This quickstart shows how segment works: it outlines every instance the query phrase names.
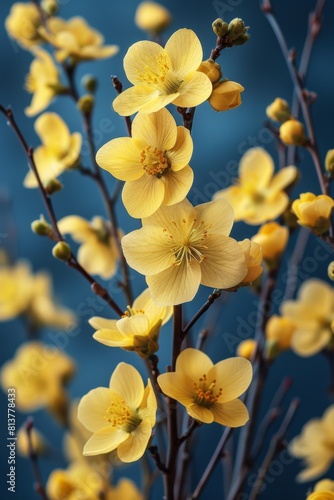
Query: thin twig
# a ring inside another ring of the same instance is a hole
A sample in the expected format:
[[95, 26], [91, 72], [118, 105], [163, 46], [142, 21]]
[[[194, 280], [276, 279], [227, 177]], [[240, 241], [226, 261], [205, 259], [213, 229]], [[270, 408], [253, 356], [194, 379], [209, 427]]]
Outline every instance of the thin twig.
[[221, 296], [222, 290], [218, 289], [215, 289], [210, 295], [205, 303], [197, 312], [184, 328], [181, 335], [185, 336], [200, 318], [210, 307], [214, 302], [217, 299]]
[[43, 500], [49, 500], [43, 484], [42, 478], [39, 467], [38, 460], [38, 456], [32, 442], [33, 419], [30, 416], [25, 423], [25, 430], [27, 434], [29, 454], [29, 457], [32, 465], [35, 482], [34, 486], [35, 490]]

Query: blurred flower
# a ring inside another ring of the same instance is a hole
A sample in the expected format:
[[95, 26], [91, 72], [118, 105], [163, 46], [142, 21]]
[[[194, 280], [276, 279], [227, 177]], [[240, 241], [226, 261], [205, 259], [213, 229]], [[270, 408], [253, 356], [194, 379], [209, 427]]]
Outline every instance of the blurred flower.
[[[35, 130], [41, 140], [42, 144], [34, 150], [34, 158], [37, 169], [42, 182], [44, 184], [58, 176], [66, 170], [75, 166], [79, 159], [81, 147], [82, 137], [80, 133], [76, 132], [71, 135], [67, 126], [60, 116], [55, 113], [44, 113], [35, 120]], [[38, 183], [34, 173], [31, 169], [27, 174], [24, 180], [24, 186], [28, 188], [33, 188], [38, 187]]]
[[239, 344], [237, 348], [237, 353], [236, 351], [237, 356], [244, 358], [250, 361], [251, 361], [255, 352], [257, 346], [257, 342], [253, 339], [246, 339]]
[[20, 346], [13, 359], [6, 362], [1, 369], [1, 384], [4, 390], [12, 387], [16, 387], [16, 403], [18, 411], [27, 412], [33, 411], [45, 407], [57, 418], [63, 422], [66, 418], [67, 400], [65, 389], [65, 384], [70, 380], [74, 373], [74, 365], [72, 360], [63, 352], [51, 346], [38, 342], [29, 342]]
[[334, 492], [334, 481], [329, 479], [324, 479], [317, 482], [314, 487], [314, 491], [316, 492], [325, 491], [330, 492]]
[[70, 234], [75, 241], [81, 244], [79, 248], [77, 257], [79, 262], [89, 274], [98, 275], [105, 279], [112, 277], [116, 272], [117, 268], [118, 252], [115, 240], [110, 231], [110, 224], [100, 217], [94, 217], [92, 221], [88, 221], [81, 217], [77, 216], [68, 216], [63, 218], [58, 222], [58, 226], [61, 233], [66, 234]]
[[[29, 441], [27, 431], [24, 424], [18, 429], [16, 433], [17, 443], [17, 450], [20, 455], [25, 457], [29, 457], [30, 453]], [[30, 431], [30, 435], [32, 443], [32, 447], [35, 453], [39, 456], [45, 454], [48, 448], [48, 446], [43, 435], [34, 427]]]
[[330, 491], [321, 490], [321, 491], [314, 492], [307, 496], [306, 500], [334, 500], [334, 493]]
[[106, 496], [111, 488], [108, 483], [108, 478], [104, 478], [96, 469], [89, 467], [89, 465], [81, 462], [74, 462], [66, 469], [56, 469], [52, 471], [47, 481], [46, 490], [49, 500], [74, 500], [78, 499], [83, 500], [100, 500], [103, 493], [103, 498], [109, 498]]
[[330, 197], [326, 195], [321, 195], [317, 196], [312, 193], [309, 192], [301, 194], [299, 199], [295, 200], [292, 204], [291, 209], [293, 213], [297, 216], [298, 222], [301, 225], [310, 228], [317, 234], [322, 234], [328, 231], [331, 221], [330, 220], [334, 205], [334, 200]]
[[4, 266], [0, 268], [0, 321], [8, 321], [22, 314], [27, 308], [29, 304], [31, 296], [32, 277], [29, 266], [26, 263], [20, 262], [13, 267], [9, 266]]
[[197, 70], [200, 71], [207, 75], [212, 83], [217, 83], [220, 79], [222, 75], [221, 68], [221, 66], [213, 60], [209, 59], [202, 62]]
[[223, 190], [219, 191], [214, 195], [214, 199], [224, 198], [230, 203], [235, 212], [235, 221], [242, 220], [247, 223], [257, 225], [274, 219], [283, 213], [287, 207], [289, 202], [289, 196], [283, 191], [294, 182], [297, 176], [297, 169], [293, 166], [289, 166], [282, 169], [274, 176], [274, 164], [272, 158], [264, 149], [257, 147], [248, 150], [241, 159], [239, 167], [239, 178], [236, 185]]
[[125, 478], [121, 478], [116, 485], [112, 487], [109, 491], [107, 495], [106, 500], [144, 500], [144, 497], [133, 482], [129, 479]]
[[42, 49], [35, 49], [34, 54], [35, 52], [36, 57], [30, 65], [30, 71], [26, 78], [26, 90], [33, 94], [32, 100], [30, 106], [25, 109], [26, 116], [33, 116], [39, 113], [49, 106], [54, 97], [56, 96], [61, 86], [57, 67], [49, 53]]
[[279, 137], [286, 145], [305, 146], [307, 139], [304, 127], [302, 123], [295, 119], [291, 118], [282, 124], [279, 129]]
[[236, 82], [225, 79], [225, 80], [214, 84], [212, 92], [208, 100], [210, 104], [215, 111], [224, 111], [232, 109], [239, 106], [242, 103], [240, 94], [244, 91], [244, 87]]
[[104, 38], [98, 31], [90, 27], [83, 18], [78, 16], [67, 20], [57, 17], [52, 17], [47, 20], [46, 27], [41, 27], [39, 30], [40, 35], [52, 45], [56, 48], [55, 56], [59, 62], [63, 62], [70, 57], [75, 62], [100, 59], [111, 57], [117, 53], [119, 49], [116, 45], [108, 45], [104, 46]]
[[266, 114], [269, 119], [282, 123], [290, 119], [291, 117], [291, 113], [289, 105], [287, 101], [281, 98], [276, 98], [266, 109]]
[[278, 351], [282, 350], [286, 350], [291, 348], [291, 343], [293, 335], [296, 329], [296, 323], [292, 319], [285, 317], [281, 317], [277, 315], [272, 315], [269, 319], [267, 323], [265, 332], [267, 341], [272, 344], [274, 344], [278, 349]]
[[9, 35], [21, 45], [24, 49], [30, 49], [43, 41], [37, 30], [41, 25], [41, 18], [37, 6], [31, 2], [25, 3], [17, 2], [12, 5], [10, 12], [5, 21], [5, 26]]
[[334, 149], [332, 149], [327, 151], [325, 159], [325, 167], [326, 171], [332, 175], [334, 174]]
[[306, 467], [297, 477], [297, 481], [304, 482], [315, 479], [321, 476], [327, 471], [334, 459], [334, 405], [330, 405], [321, 418], [315, 418], [306, 423], [302, 429], [301, 434], [294, 438], [290, 444], [289, 451], [294, 457], [301, 459], [305, 462]]
[[244, 239], [243, 241], [238, 242], [244, 254], [245, 259], [247, 268], [247, 275], [243, 279], [240, 284], [245, 286], [249, 285], [254, 281], [262, 274], [263, 268], [261, 265], [262, 261], [262, 250], [259, 244], [248, 239]]
[[143, 30], [154, 35], [159, 34], [169, 26], [171, 22], [171, 16], [169, 11], [165, 7], [158, 3], [151, 1], [144, 1], [139, 4], [136, 11], [135, 16], [135, 22], [138, 27]]
[[289, 236], [289, 232], [288, 228], [279, 224], [275, 222], [270, 222], [261, 226], [257, 234], [252, 237], [252, 241], [257, 243], [261, 246], [262, 250], [263, 258], [267, 263], [269, 268], [276, 267], [277, 261], [285, 250], [287, 245]]
[[237, 398], [243, 394], [250, 385], [252, 378], [252, 367], [250, 362], [243, 358], [232, 358], [221, 361], [214, 365], [209, 357], [198, 349], [186, 348], [177, 358], [175, 372], [169, 372], [158, 376], [158, 383], [164, 394], [176, 400], [185, 406], [187, 412], [192, 418], [204, 423], [216, 422], [229, 427], [238, 427], [243, 425], [248, 421], [249, 417], [246, 406]]
[[317, 279], [309, 279], [302, 284], [299, 290], [297, 300], [285, 301], [281, 307], [281, 315], [296, 323], [296, 329], [293, 334], [291, 341], [291, 347], [299, 356], [311, 356], [319, 352], [333, 342], [334, 300], [334, 289], [327, 283]]
[[144, 453], [152, 434], [152, 428], [155, 424], [157, 404], [153, 389], [149, 380], [145, 389], [141, 376], [134, 367], [125, 363], [119, 363], [111, 376], [109, 388], [100, 387], [92, 390], [81, 399], [78, 409], [78, 418], [85, 427], [93, 433], [85, 445], [83, 452], [85, 456], [96, 455], [103, 453], [107, 453], [116, 449], [119, 459], [124, 462], [132, 462], [140, 459]]
[[233, 225], [233, 212], [229, 204], [223, 200], [207, 203], [193, 207], [187, 199], [170, 207], [162, 207], [151, 216], [143, 220], [143, 227], [124, 236], [121, 242], [125, 257], [129, 265], [138, 272], [145, 275], [154, 302], [160, 305], [173, 305], [191, 301], [196, 294], [200, 284], [214, 288], [226, 289], [238, 285], [247, 274], [244, 254], [239, 244], [233, 239], [228, 237]]
[[127, 78], [134, 86], [124, 91], [114, 100], [113, 105], [116, 112], [122, 116], [127, 116], [139, 111], [149, 113], [158, 111], [170, 103], [186, 108], [199, 105], [208, 98], [212, 90], [212, 85], [208, 77], [201, 72], [197, 71], [202, 61], [203, 53], [199, 39], [193, 31], [188, 29], [179, 29], [169, 39], [164, 48], [155, 42], [147, 41], [141, 41], [134, 44], [129, 48], [124, 58], [124, 67]]
[[183, 126], [178, 127], [172, 115], [165, 108], [155, 113], [145, 114], [139, 113], [134, 119], [132, 125], [132, 138], [117, 138], [110, 141], [100, 148], [96, 157], [98, 164], [109, 172], [115, 177], [126, 182], [123, 189], [122, 198], [126, 209], [132, 217], [147, 217], [151, 215], [162, 205], [171, 205], [182, 201], [186, 196], [193, 182], [193, 172], [188, 163], [191, 157], [193, 149], [193, 143], [189, 131]]
[[99, 317], [94, 317], [89, 320], [90, 325], [97, 330], [93, 335], [94, 339], [103, 344], [112, 347], [120, 347], [128, 351], [134, 351], [144, 358], [148, 357], [159, 349], [159, 334], [161, 326], [169, 320], [173, 312], [172, 307], [168, 307], [158, 306], [152, 301], [149, 289], [145, 289], [138, 297], [128, 309], [120, 320], [107, 319]]

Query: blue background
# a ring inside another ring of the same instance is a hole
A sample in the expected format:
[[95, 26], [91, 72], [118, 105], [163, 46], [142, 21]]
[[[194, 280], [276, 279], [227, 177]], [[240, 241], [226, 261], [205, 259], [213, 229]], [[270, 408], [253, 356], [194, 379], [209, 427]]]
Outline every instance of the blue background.
[[[227, 170], [236, 173], [236, 166], [243, 152], [253, 145], [264, 146], [277, 159], [274, 142], [264, 128], [266, 107], [277, 95], [291, 101], [292, 87], [286, 66], [275, 38], [256, 1], [225, 1], [226, 12], [215, 8], [216, 2], [194, 1], [165, 0], [164, 5], [171, 10], [174, 21], [165, 36], [182, 27], [192, 28], [201, 40], [206, 59], [216, 42], [210, 26], [215, 18], [223, 16], [228, 21], [234, 17], [241, 17], [250, 28], [251, 38], [248, 44], [225, 51], [219, 60], [225, 76], [242, 84], [245, 88], [242, 106], [227, 113], [215, 113], [206, 102], [196, 112], [193, 130], [195, 149], [191, 164], [195, 172], [195, 184], [188, 197], [194, 203], [208, 202], [214, 190], [225, 186], [218, 186], [213, 175]], [[13, 133], [0, 119], [1, 168], [0, 187], [0, 232], [9, 235], [0, 242], [14, 259], [28, 259], [34, 270], [49, 269], [53, 276], [56, 296], [78, 314], [80, 323], [77, 336], [65, 338], [66, 352], [77, 361], [77, 375], [69, 386], [71, 397], [79, 397], [94, 387], [107, 385], [112, 371], [120, 360], [132, 363], [147, 377], [141, 363], [133, 354], [108, 348], [92, 340], [92, 330], [86, 321], [93, 315], [109, 316], [109, 309], [94, 298], [82, 277], [51, 257], [52, 243], [36, 236], [31, 232], [30, 223], [45, 211], [38, 190], [26, 190], [22, 184], [27, 168], [27, 161]], [[128, 87], [122, 66], [122, 59], [131, 44], [145, 37], [134, 24], [134, 13], [139, 2], [131, 0], [125, 2], [62, 0], [60, 15], [66, 18], [80, 14], [94, 27], [104, 34], [106, 42], [119, 45], [119, 53], [110, 59], [80, 65], [77, 77], [78, 85], [83, 74], [92, 73], [99, 78], [94, 126], [97, 147], [114, 137], [127, 135], [124, 120], [113, 112], [111, 103], [115, 96], [109, 77], [116, 74]], [[293, 377], [293, 385], [285, 401], [285, 409], [292, 396], [301, 397], [301, 406], [288, 433], [288, 439], [299, 433], [301, 426], [312, 417], [321, 415], [330, 403], [328, 397], [329, 369], [321, 354], [305, 360], [288, 351], [274, 363], [263, 394], [262, 412], [286, 374]], [[333, 146], [333, 88], [334, 78], [333, 27], [334, 5], [329, 1], [325, 11], [323, 30], [314, 48], [307, 85], [319, 95], [313, 110], [321, 156]], [[5, 0], [0, 5], [0, 37], [2, 77], [0, 81], [0, 102], [11, 106], [29, 144], [38, 145], [38, 139], [33, 128], [33, 120], [25, 116], [23, 110], [30, 102], [30, 95], [24, 91], [23, 84], [32, 56], [7, 37], [3, 24], [12, 3]], [[214, 337], [207, 342], [206, 350], [215, 362], [234, 353], [240, 339], [240, 317], [252, 326], [251, 315], [257, 297], [248, 290], [243, 290], [223, 304], [220, 315], [216, 314]], [[78, 172], [63, 175], [66, 187], [53, 198], [58, 218], [71, 214], [79, 214], [88, 219], [95, 215], [105, 215], [97, 188], [88, 178], [82, 178]], [[290, 45], [300, 54], [307, 28], [308, 14], [314, 1], [294, 2], [284, 0], [276, 3], [278, 18]], [[309, 484], [297, 485], [294, 478], [302, 466], [297, 460], [273, 471], [260, 498], [276, 500], [282, 497], [304, 499]], [[220, 429], [214, 424], [200, 430], [195, 448], [195, 483], [214, 449]], [[1, 363], [13, 356], [17, 346], [26, 339], [21, 322], [14, 321], [1, 324], [2, 347], [0, 357]], [[35, 498], [29, 462], [19, 458], [17, 469], [17, 498]], [[50, 107], [64, 117], [72, 131], [82, 131], [79, 114], [70, 98], [64, 97], [56, 100]], [[305, 151], [301, 151], [301, 180], [294, 190], [295, 195], [308, 189], [320, 194], [312, 164]], [[326, 267], [331, 258], [329, 251], [327, 261], [314, 263], [314, 253], [318, 243], [311, 236], [306, 252], [310, 263], [299, 270], [309, 277], [316, 276], [326, 280]], [[34, 415], [37, 428], [43, 431], [53, 446], [57, 447], [63, 431], [41, 411]], [[170, 325], [162, 333], [161, 371], [169, 361]], [[117, 207], [122, 229], [127, 232], [140, 226], [138, 221], [130, 220], [120, 203]], [[56, 452], [50, 459], [41, 464], [44, 480], [52, 468], [66, 465]], [[239, 240], [254, 234], [255, 228], [238, 223], [233, 230], [233, 236]], [[121, 475], [132, 476], [139, 482], [139, 467], [135, 464], [116, 470], [116, 478]], [[187, 318], [204, 302], [210, 290], [202, 287], [191, 309], [186, 309]], [[4, 436], [1, 443], [1, 482], [3, 486], [7, 469]], [[126, 307], [113, 279], [106, 285], [121, 306]], [[1, 429], [6, 428], [5, 399], [1, 392]], [[203, 494], [202, 499], [216, 497], [213, 480]], [[145, 281], [137, 275], [133, 281], [134, 290], [139, 294]], [[54, 332], [45, 330], [41, 338], [50, 344]], [[283, 270], [294, 247], [291, 241], [283, 263]], [[214, 477], [221, 492], [220, 464]], [[17, 414], [17, 426], [25, 421], [25, 416]], [[111, 189], [115, 180], [106, 175], [107, 182]], [[285, 286], [281, 278], [277, 289], [284, 291]], [[161, 498], [159, 484], [153, 498]], [[195, 333], [199, 332], [204, 323], [198, 323]], [[87, 152], [83, 160], [88, 166]]]

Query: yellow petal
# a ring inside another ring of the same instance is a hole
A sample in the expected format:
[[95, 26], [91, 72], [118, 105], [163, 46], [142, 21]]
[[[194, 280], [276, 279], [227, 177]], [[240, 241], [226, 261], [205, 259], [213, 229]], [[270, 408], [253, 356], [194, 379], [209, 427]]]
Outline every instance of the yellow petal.
[[234, 214], [234, 220], [237, 221], [245, 219], [250, 215], [253, 215], [254, 211], [254, 207], [250, 199], [239, 186], [233, 186], [219, 191], [213, 196], [213, 200], [224, 199], [232, 207]]
[[101, 317], [95, 317], [97, 316], [90, 318], [88, 321], [91, 326], [97, 330], [100, 329], [104, 329], [117, 330], [117, 325], [116, 327], [117, 320], [112, 319], [108, 319]]
[[96, 160], [99, 166], [106, 170], [118, 179], [126, 181], [132, 181], [137, 179], [144, 175], [144, 171], [140, 162], [140, 151], [132, 138], [117, 138], [108, 142], [99, 149], [96, 155]]
[[197, 349], [191, 348], [187, 348], [182, 351], [178, 357], [176, 361], [176, 371], [182, 374], [187, 375], [193, 382], [197, 382], [199, 378], [203, 376], [203, 374], [207, 374], [214, 365], [210, 358], [206, 354], [201, 351]]
[[123, 430], [114, 428], [110, 425], [102, 429], [92, 435], [86, 443], [84, 447], [83, 452], [84, 456], [91, 456], [108, 453], [114, 450], [123, 442], [128, 438], [129, 434]]
[[204, 259], [201, 263], [201, 284], [214, 288], [219, 288], [223, 289], [231, 288], [239, 284], [247, 274], [247, 268], [244, 255], [238, 243], [233, 239], [223, 235], [217, 234], [211, 234], [207, 249], [202, 250], [202, 254]]
[[201, 271], [200, 266], [197, 261], [192, 260], [189, 264], [183, 262], [179, 265], [172, 265], [168, 268], [158, 274], [146, 276], [146, 280], [151, 292], [153, 300], [159, 305], [175, 305], [191, 301], [197, 293], [199, 287], [201, 276]]
[[[159, 65], [159, 57], [166, 56], [164, 49], [157, 43], [150, 41], [140, 41], [131, 45], [126, 54], [123, 63], [125, 72], [128, 79], [133, 85], [139, 84], [143, 81], [140, 77], [147, 67], [152, 73], [159, 74], [160, 70]], [[167, 59], [166, 63], [170, 65], [170, 61], [167, 55]]]
[[334, 310], [334, 291], [332, 287], [324, 281], [317, 279], [313, 278], [306, 281], [302, 284], [299, 290], [298, 299], [303, 302], [312, 306], [314, 312], [317, 317], [324, 317], [328, 316], [332, 314]]
[[233, 428], [242, 426], [246, 424], [249, 419], [249, 414], [247, 409], [243, 402], [238, 399], [236, 399], [222, 404], [216, 403], [210, 408], [214, 416], [214, 421], [222, 425]]
[[274, 177], [270, 183], [269, 190], [276, 193], [285, 189], [293, 183], [297, 177], [298, 173], [298, 169], [294, 166], [289, 166], [280, 170]]
[[184, 107], [194, 107], [200, 104], [206, 100], [210, 95], [212, 91], [212, 84], [209, 79], [204, 73], [200, 72], [196, 72], [192, 74], [185, 77], [183, 82], [179, 89], [179, 96], [175, 96], [172, 102], [174, 105]]
[[110, 406], [112, 397], [109, 389], [104, 387], [100, 387], [92, 390], [81, 398], [78, 408], [78, 419], [89, 431], [94, 432], [106, 426], [106, 418], [107, 410]]
[[328, 433], [329, 435], [333, 434], [334, 424], [334, 406], [333, 404], [327, 408], [323, 416], [322, 423], [324, 430], [325, 434]]
[[305, 357], [314, 355], [318, 353], [329, 344], [332, 336], [332, 332], [329, 328], [325, 329], [317, 330], [309, 330], [301, 328], [299, 329], [297, 328], [292, 337], [291, 342], [291, 346], [294, 351], [299, 355]]
[[212, 423], [214, 421], [214, 417], [213, 412], [209, 409], [199, 405], [195, 403], [191, 404], [193, 405], [187, 406], [186, 410], [188, 414], [193, 418], [201, 422], [206, 423]]
[[124, 336], [121, 332], [112, 330], [104, 329], [100, 329], [94, 333], [93, 338], [97, 341], [105, 345], [112, 347], [127, 347], [133, 345], [133, 340], [132, 336]]
[[66, 152], [68, 151], [70, 144], [70, 135], [69, 130], [65, 122], [61, 118], [60, 116], [55, 113], [43, 113], [35, 122], [35, 129], [40, 138], [43, 145], [60, 157]]
[[163, 177], [164, 182], [165, 194], [163, 202], [166, 205], [172, 205], [181, 202], [187, 195], [193, 183], [194, 174], [190, 166], [186, 166], [176, 172], [170, 168]]
[[265, 222], [274, 220], [285, 211], [288, 206], [289, 202], [289, 198], [286, 193], [280, 192], [274, 198], [267, 201], [258, 205], [258, 207], [254, 207], [254, 211], [250, 214], [245, 217], [245, 221], [250, 224], [256, 225], [261, 224]]
[[150, 438], [152, 433], [151, 429], [151, 425], [148, 420], [144, 420], [129, 436], [127, 440], [121, 443], [118, 447], [117, 452], [119, 459], [123, 462], [127, 463], [132, 462], [138, 460], [142, 457], [145, 452]]
[[59, 229], [62, 234], [70, 234], [75, 241], [80, 243], [85, 241], [88, 238], [92, 236], [92, 231], [90, 227], [89, 222], [83, 218], [78, 216], [67, 216], [58, 221], [58, 225]]
[[223, 390], [222, 394], [219, 398], [219, 403], [224, 403], [235, 399], [242, 395], [247, 389], [251, 383], [253, 370], [250, 362], [242, 357], [237, 357], [226, 359], [221, 361], [214, 366], [208, 376], [217, 380], [217, 386], [221, 386]]
[[157, 112], [158, 111], [169, 104], [178, 97], [179, 92], [166, 95], [162, 95], [158, 89], [147, 84], [145, 85], [137, 85], [125, 90], [115, 98], [112, 105], [115, 111], [121, 116], [129, 116], [139, 111], [147, 113]]
[[170, 112], [164, 108], [155, 113], [143, 114], [138, 114], [134, 119], [132, 125], [132, 136], [134, 140], [139, 140], [143, 142], [143, 144], [152, 146], [153, 150], [156, 146], [159, 150], [165, 151], [170, 150], [175, 145], [177, 137], [177, 130], [176, 123]]
[[331, 463], [332, 459], [327, 456], [318, 458], [317, 462], [308, 467], [298, 474], [296, 477], [297, 482], [303, 482], [310, 481], [316, 479], [324, 474], [328, 469]]
[[144, 393], [144, 386], [143, 381], [139, 373], [132, 365], [122, 362], [118, 364], [111, 377], [109, 386], [111, 390], [115, 392], [125, 400], [127, 406], [133, 409], [137, 409], [141, 403]]
[[203, 52], [201, 44], [196, 34], [192, 30], [183, 28], [178, 30], [170, 37], [165, 46], [165, 50], [170, 58], [173, 72], [178, 73], [181, 80], [183, 79], [186, 74], [197, 70], [201, 63], [203, 58]]
[[217, 233], [222, 234], [228, 236], [230, 233], [233, 225], [234, 217], [234, 213], [232, 208], [229, 203], [222, 199], [215, 201], [201, 204], [195, 207], [196, 212], [196, 216], [199, 221], [204, 221], [205, 226], [210, 226], [210, 233]]
[[80, 264], [91, 274], [100, 276], [106, 279], [108, 279], [115, 274], [117, 266], [116, 260], [116, 256], [108, 245], [88, 240], [88, 241], [80, 246], [77, 257]]
[[145, 314], [137, 314], [130, 317], [125, 317], [117, 321], [117, 327], [123, 335], [147, 335], [149, 331], [149, 323], [148, 319]]
[[142, 222], [144, 226], [154, 225], [160, 228], [166, 228], [173, 235], [176, 227], [177, 227], [179, 231], [184, 231], [184, 236], [186, 237], [190, 226], [196, 217], [196, 213], [195, 209], [187, 199], [184, 199], [183, 201], [168, 207], [162, 205], [160, 209], [151, 216], [147, 218], [144, 218]]
[[270, 155], [262, 148], [251, 148], [243, 155], [240, 161], [239, 170], [240, 183], [243, 185], [255, 186], [256, 191], [260, 191], [268, 186], [274, 172], [274, 164]]
[[169, 267], [174, 263], [174, 257], [169, 251], [168, 246], [166, 249], [166, 237], [161, 228], [149, 225], [130, 233], [122, 238], [121, 243], [125, 257], [130, 267], [142, 274], [148, 275], [163, 271]]
[[194, 393], [192, 384], [194, 380], [192, 380], [183, 374], [172, 372], [174, 373], [167, 373], [159, 375], [157, 380], [160, 387], [163, 393], [167, 396], [178, 401], [186, 407], [190, 406], [194, 401]]
[[[43, 184], [44, 184], [51, 179], [56, 177], [60, 175], [64, 170], [63, 164], [56, 159], [46, 147], [40, 146], [34, 150], [34, 159], [39, 176]], [[38, 187], [37, 179], [35, 175], [31, 169], [30, 169], [26, 176], [24, 180], [24, 187], [31, 188]]]
[[124, 205], [130, 216], [137, 218], [143, 218], [152, 215], [162, 204], [165, 194], [165, 186], [162, 180], [154, 175], [150, 175], [144, 172], [144, 175], [138, 179], [133, 181], [128, 181], [124, 186], [122, 193], [122, 198]]
[[150, 292], [148, 288], [146, 288], [134, 301], [132, 307], [135, 310], [143, 310], [146, 314], [146, 309], [152, 304], [152, 300]]
[[156, 421], [157, 402], [155, 394], [150, 379], [147, 380], [147, 385], [145, 389], [144, 394], [139, 410], [140, 417], [144, 420], [148, 420], [152, 428], [155, 425]]
[[193, 151], [193, 142], [189, 130], [182, 126], [177, 126], [177, 136], [176, 141], [171, 149], [168, 153], [168, 157], [170, 162], [171, 162], [172, 170], [176, 171], [181, 169], [188, 164], [191, 158]]

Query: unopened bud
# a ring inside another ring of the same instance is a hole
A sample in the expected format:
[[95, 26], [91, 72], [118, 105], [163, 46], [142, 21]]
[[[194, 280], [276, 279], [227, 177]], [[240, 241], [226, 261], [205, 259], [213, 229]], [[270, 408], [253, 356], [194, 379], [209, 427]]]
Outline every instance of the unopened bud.
[[40, 219], [36, 220], [31, 223], [31, 228], [34, 233], [39, 235], [42, 236], [49, 236], [53, 235], [52, 227], [49, 223], [48, 224], [42, 215], [41, 215]]
[[87, 94], [83, 96], [78, 100], [77, 105], [78, 108], [81, 112], [86, 114], [91, 112], [94, 106], [95, 102], [95, 100], [93, 96], [89, 94]]
[[53, 16], [53, 15], [57, 14], [58, 10], [58, 4], [57, 0], [42, 0], [40, 5], [42, 10], [49, 16]]
[[325, 168], [330, 174], [334, 174], [334, 149], [332, 149], [328, 151], [325, 158]]
[[44, 186], [45, 190], [48, 195], [51, 195], [61, 190], [63, 187], [62, 183], [56, 179], [50, 179]]
[[246, 34], [247, 34], [247, 31], [248, 27], [246, 27], [243, 20], [239, 18], [235, 18], [229, 23], [228, 28], [228, 32], [227, 34], [229, 38], [233, 41]]
[[207, 60], [203, 61], [200, 65], [197, 71], [200, 71], [207, 75], [210, 80], [213, 84], [218, 82], [222, 76], [221, 67], [218, 63], [214, 62], [211, 58]]
[[304, 127], [302, 123], [295, 119], [289, 119], [283, 123], [280, 127], [279, 131], [280, 139], [287, 145], [294, 145], [305, 146], [308, 140], [306, 136]]
[[255, 351], [257, 347], [257, 342], [253, 339], [248, 339], [243, 341], [238, 345], [236, 353], [238, 357], [239, 356], [240, 356], [248, 360], [251, 360], [254, 356]]
[[281, 98], [276, 98], [266, 109], [266, 114], [268, 118], [274, 121], [276, 121], [280, 123], [283, 123], [290, 119], [291, 119], [291, 113], [289, 105], [287, 101]]
[[247, 33], [245, 33], [237, 38], [237, 39], [233, 41], [233, 45], [235, 46], [239, 46], [243, 45], [248, 42], [249, 38], [250, 40], [250, 35]]
[[52, 252], [53, 256], [58, 259], [66, 262], [70, 259], [71, 255], [71, 249], [69, 245], [64, 241], [60, 241], [53, 247]]
[[82, 77], [81, 82], [82, 87], [88, 92], [93, 94], [96, 90], [97, 86], [97, 80], [94, 76], [90, 74], [87, 74]]
[[219, 18], [217, 18], [212, 24], [212, 28], [217, 37], [221, 37], [225, 36], [227, 32], [229, 27], [228, 23], [224, 22], [223, 19]]
[[333, 282], [334, 280], [334, 261], [333, 261], [329, 264], [328, 269], [328, 276]]

